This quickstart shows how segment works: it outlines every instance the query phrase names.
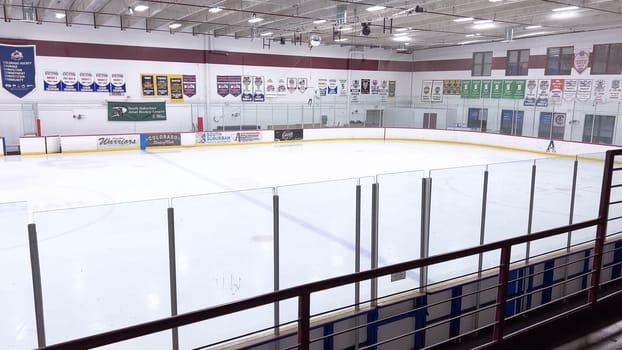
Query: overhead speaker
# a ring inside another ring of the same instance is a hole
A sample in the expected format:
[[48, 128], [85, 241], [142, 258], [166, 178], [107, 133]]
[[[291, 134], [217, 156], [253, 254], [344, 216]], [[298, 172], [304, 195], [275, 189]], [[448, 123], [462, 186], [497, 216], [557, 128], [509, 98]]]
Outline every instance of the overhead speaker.
[[369, 22], [363, 22], [365, 23], [361, 23], [362, 28], [361, 29], [361, 34], [365, 36], [366, 36], [370, 35], [371, 31], [370, 25], [372, 24]]
[[315, 47], [315, 46], [319, 46], [321, 42], [321, 38], [319, 35], [315, 34], [314, 34], [310, 36], [309, 41], [309, 45]]

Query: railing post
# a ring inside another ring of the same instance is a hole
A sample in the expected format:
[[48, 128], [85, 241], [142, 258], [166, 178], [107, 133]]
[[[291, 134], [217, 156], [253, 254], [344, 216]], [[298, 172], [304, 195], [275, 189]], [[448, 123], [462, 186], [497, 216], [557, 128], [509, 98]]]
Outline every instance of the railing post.
[[[280, 275], [279, 271], [280, 267], [279, 250], [279, 199], [278, 190], [275, 186], [273, 190], [273, 276], [273, 290], [277, 292], [280, 288], [279, 281]], [[274, 302], [274, 332], [277, 337], [280, 333], [280, 302]]]
[[[480, 230], [480, 240], [479, 242], [480, 246], [484, 244], [485, 240], [486, 213], [487, 207], [488, 178], [488, 166], [486, 166], [486, 170], [484, 172], [483, 182], [482, 205], [481, 211]], [[483, 268], [483, 252], [478, 255], [478, 276], [477, 287], [478, 293], [475, 294], [476, 300], [476, 308], [479, 309], [480, 307], [480, 295], [479, 291], [481, 290], [481, 275]], [[479, 313], [475, 313], [475, 328], [479, 328]]]
[[[355, 201], [355, 266], [355, 272], [360, 272], [361, 248], [361, 191], [360, 178], [356, 186]], [[359, 311], [360, 295], [360, 282], [355, 282], [355, 311]]]
[[32, 224], [28, 224], [28, 230], [30, 258], [32, 278], [36, 326], [38, 345], [38, 347], [45, 347], [46, 344], [45, 328], [42, 295], [42, 290], [40, 266], [38, 244], [36, 226], [33, 222]]
[[[421, 216], [421, 226], [420, 249], [420, 258], [424, 258], [428, 257], [429, 253], [430, 222], [431, 206], [432, 177], [422, 178], [422, 193]], [[426, 266], [420, 268], [420, 277], [419, 286], [420, 292], [425, 292], [428, 279], [428, 267]]]
[[299, 346], [298, 349], [303, 350], [308, 350], [310, 346], [310, 293], [307, 291], [298, 297], [298, 342]]
[[[535, 192], [536, 174], [536, 162], [534, 159], [534, 163], [532, 166], [531, 180], [530, 195], [529, 206], [528, 219], [528, 223], [527, 234], [531, 234], [532, 232], [533, 213], [534, 203]], [[526, 251], [525, 264], [529, 264], [530, 254], [530, 249], [531, 241], [526, 242]]]
[[[376, 182], [372, 184], [372, 194], [371, 233], [371, 269], [378, 269], [378, 238], [379, 216], [379, 185], [376, 179]], [[371, 287], [370, 295], [371, 299], [371, 305], [375, 306], [377, 302], [378, 292], [378, 278], [372, 278], [370, 283]]]
[[601, 192], [599, 208], [599, 223], [597, 226], [594, 250], [594, 254], [591, 279], [588, 295], [588, 300], [589, 304], [594, 305], [597, 301], [602, 263], [602, 257], [605, 237], [606, 237], [607, 226], [611, 187], [613, 173], [614, 159], [615, 157], [612, 151], [607, 151], [606, 155]]
[[501, 250], [499, 271], [497, 293], [497, 299], [495, 323], [493, 330], [493, 342], [499, 342], [503, 340], [503, 331], [505, 319], [505, 307], [507, 300], [507, 295], [509, 271], [510, 260], [511, 246], [504, 246]]
[[[174, 213], [174, 208], [170, 207], [167, 209], [168, 225], [168, 237], [169, 259], [169, 276], [171, 316], [176, 316], [178, 313], [176, 275], [176, 259], [175, 236]], [[178, 328], [172, 328], [172, 350], [179, 350], [179, 345]]]

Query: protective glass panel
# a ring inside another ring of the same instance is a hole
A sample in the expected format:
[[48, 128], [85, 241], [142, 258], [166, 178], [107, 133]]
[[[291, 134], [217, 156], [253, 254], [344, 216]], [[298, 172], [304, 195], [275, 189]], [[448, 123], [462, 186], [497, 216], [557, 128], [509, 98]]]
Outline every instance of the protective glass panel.
[[[584, 221], [598, 217], [600, 197], [605, 155], [603, 152], [596, 154], [589, 154], [578, 156], [577, 179], [574, 213], [573, 216], [573, 222], [579, 222]], [[592, 240], [596, 237], [596, 228], [592, 227], [572, 232], [571, 239], [571, 246]]]
[[[272, 189], [258, 189], [247, 191], [221, 193], [199, 196], [175, 198], [172, 202], [175, 213], [176, 256], [177, 268], [178, 308], [180, 313], [188, 312], [208, 307], [232, 302], [274, 291], [274, 276], [273, 202]], [[273, 305], [266, 306], [187, 326], [180, 329], [180, 345], [183, 349], [192, 348], [227, 339], [234, 336], [273, 325]]]
[[[41, 212], [34, 213], [34, 220], [37, 226], [39, 244], [47, 342], [53, 343], [98, 333], [170, 316], [170, 305], [167, 226], [167, 200], [148, 201]], [[140, 348], [168, 349], [170, 345], [170, 331], [143, 338]], [[138, 348], [135, 344], [126, 346], [119, 344], [116, 348]]]

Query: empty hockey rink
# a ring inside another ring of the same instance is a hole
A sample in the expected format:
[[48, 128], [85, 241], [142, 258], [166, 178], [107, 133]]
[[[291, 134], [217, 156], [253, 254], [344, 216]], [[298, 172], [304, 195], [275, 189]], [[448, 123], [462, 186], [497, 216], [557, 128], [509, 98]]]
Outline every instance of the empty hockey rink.
[[[355, 250], [355, 194], [357, 183], [362, 187], [362, 236], [361, 270], [370, 268], [371, 183], [379, 183], [379, 262], [382, 266], [419, 257], [420, 248], [421, 184], [423, 177], [432, 177], [430, 240], [430, 256], [479, 244], [484, 173], [488, 172], [485, 243], [527, 233], [532, 172], [536, 168], [532, 232], [568, 224], [575, 159], [472, 146], [417, 142], [349, 141], [281, 144], [84, 154], [0, 158], [0, 223], [0, 311], [0, 349], [21, 349], [37, 347], [28, 246], [27, 223], [35, 222], [38, 235], [46, 337], [49, 344], [170, 316], [167, 222], [167, 207], [175, 210], [178, 311], [182, 313], [273, 291], [274, 286], [272, 201], [275, 191], [280, 199], [280, 251], [279, 288], [283, 288], [354, 272]], [[180, 328], [180, 345], [185, 350], [272, 325], [273, 306], [268, 306]], [[577, 186], [573, 223], [597, 216], [602, 173], [602, 154], [578, 159]], [[312, 295], [312, 314], [354, 303], [353, 285]], [[477, 270], [476, 257], [429, 268], [429, 284]], [[110, 348], [170, 349], [169, 331], [118, 344]], [[389, 277], [379, 280], [379, 296], [419, 286], [418, 271], [410, 271], [405, 279], [391, 282]], [[566, 235], [531, 244], [530, 257], [567, 245]], [[296, 319], [296, 299], [280, 304], [281, 323]], [[571, 241], [574, 245], [593, 237], [593, 230], [572, 233]], [[498, 254], [484, 256], [484, 268], [496, 265]], [[525, 257], [525, 246], [512, 249], [513, 261]], [[361, 300], [369, 299], [369, 284], [362, 284]]]

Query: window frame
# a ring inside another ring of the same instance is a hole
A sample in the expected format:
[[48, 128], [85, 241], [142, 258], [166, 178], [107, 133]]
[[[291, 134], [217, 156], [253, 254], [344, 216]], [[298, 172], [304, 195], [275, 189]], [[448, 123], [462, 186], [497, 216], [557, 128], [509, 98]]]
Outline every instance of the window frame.
[[[590, 74], [595, 75], [622, 74], [622, 43], [610, 43], [606, 44], [594, 44], [593, 46], [590, 65]], [[604, 61], [604, 70], [595, 70], [595, 68], [600, 66], [599, 58], [600, 58], [598, 53], [601, 51], [596, 48], [606, 48], [606, 58]], [[619, 57], [611, 57], [617, 53]]]
[[[574, 64], [574, 46], [560, 46], [558, 47], [551, 47], [547, 48], [546, 62], [545, 67], [545, 75], [571, 75]], [[556, 49], [560, 51], [559, 52], [556, 65], [555, 66], [556, 71], [553, 71], [550, 66], [554, 56], [552, 56], [551, 51]], [[562, 70], [562, 67], [564, 67], [564, 63], [568, 64], [568, 70]], [[565, 49], [569, 49], [570, 53], [564, 53]], [[564, 62], [565, 59], [568, 62]]]
[[[506, 61], [506, 76], [527, 76], [529, 71], [530, 49], [516, 49], [514, 50], [507, 50]], [[516, 52], [516, 62], [514, 62], [516, 69], [514, 73], [512, 69], [512, 64], [511, 55]]]
[[[493, 53], [492, 51], [484, 51], [482, 52], [474, 52], [472, 59], [472, 67], [471, 76], [491, 76], [492, 69]], [[491, 58], [489, 63], [485, 62], [488, 55]]]

